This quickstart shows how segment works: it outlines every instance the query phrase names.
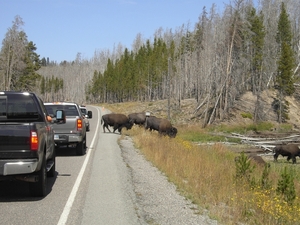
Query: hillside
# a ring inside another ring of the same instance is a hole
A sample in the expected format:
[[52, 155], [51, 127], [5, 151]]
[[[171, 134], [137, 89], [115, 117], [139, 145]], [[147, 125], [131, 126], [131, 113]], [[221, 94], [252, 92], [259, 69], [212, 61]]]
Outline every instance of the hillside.
[[[134, 112], [150, 112], [151, 115], [167, 118], [168, 112], [168, 104], [167, 100], [158, 100], [160, 101], [146, 102], [132, 102], [128, 103], [106, 104], [102, 105], [115, 112], [120, 112], [127, 114]], [[196, 99], [185, 99], [180, 102], [181, 106], [179, 107], [177, 102], [173, 101], [170, 103], [171, 107], [170, 113], [171, 121], [174, 125], [197, 124], [202, 125], [202, 122], [195, 110], [197, 107], [197, 103]], [[242, 113], [249, 113], [253, 115], [256, 98], [251, 92], [247, 92], [235, 103], [235, 107], [231, 110], [228, 118], [223, 121], [215, 121], [214, 124], [240, 124], [238, 125], [253, 123], [251, 119], [242, 117]], [[286, 122], [292, 125], [293, 131], [298, 132], [300, 128], [300, 92], [296, 92], [294, 96], [285, 98], [290, 104], [289, 115], [290, 119]], [[263, 114], [265, 120], [277, 124], [276, 121], [277, 117], [272, 107], [272, 103], [276, 95], [275, 91], [265, 91], [262, 95], [263, 103]]]
[[[239, 123], [248, 122], [252, 122], [251, 120], [242, 118], [241, 114], [242, 112], [246, 112], [253, 113], [254, 108], [255, 106], [256, 96], [255, 96], [250, 92], [246, 92], [241, 98], [237, 103], [236, 101], [236, 106], [234, 110], [232, 110], [232, 114], [231, 122], [236, 121]], [[300, 102], [298, 97], [298, 93], [297, 92], [294, 96], [285, 98], [290, 103], [289, 115], [290, 119], [286, 123], [292, 124], [295, 131], [299, 131], [300, 123], [299, 119], [300, 113]], [[263, 107], [264, 117], [266, 121], [270, 121], [274, 123], [276, 123], [277, 117], [272, 107], [272, 103], [275, 97], [276, 97], [276, 93], [273, 91], [266, 91], [262, 94], [262, 98], [264, 103]]]

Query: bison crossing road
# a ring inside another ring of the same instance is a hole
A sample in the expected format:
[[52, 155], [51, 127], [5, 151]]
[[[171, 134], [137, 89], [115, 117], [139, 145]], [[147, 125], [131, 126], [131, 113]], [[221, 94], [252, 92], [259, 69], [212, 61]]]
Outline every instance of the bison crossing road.
[[105, 134], [105, 128], [107, 128], [110, 133], [109, 125], [113, 127], [113, 131], [114, 133], [117, 129], [118, 130], [120, 134], [122, 129], [124, 127], [126, 127], [127, 129], [131, 129], [133, 125], [133, 123], [129, 120], [127, 116], [123, 114], [116, 114], [110, 113], [112, 114], [106, 114], [102, 116], [101, 124], [103, 124], [103, 131]]
[[142, 113], [132, 113], [128, 115], [129, 120], [130, 120], [135, 124], [144, 126], [145, 125], [146, 117], [146, 113], [140, 112]]
[[152, 130], [159, 131], [157, 132], [161, 135], [167, 135], [170, 137], [175, 138], [177, 133], [177, 128], [173, 127], [171, 123], [167, 119], [155, 117], [156, 116], [146, 116], [146, 113], [142, 112], [139, 113], [132, 113], [127, 116], [123, 114], [118, 114], [112, 113], [103, 115], [102, 117], [101, 124], [103, 124], [103, 132], [105, 132], [105, 128], [110, 132], [109, 126], [113, 126], [113, 131], [114, 133], [117, 129], [118, 130], [120, 134], [124, 126], [127, 130], [131, 129], [134, 124], [141, 126], [144, 126], [147, 131], [148, 128], [151, 132]]
[[145, 128], [151, 130], [149, 131], [155, 130], [159, 132], [159, 134], [163, 135], [167, 135], [170, 137], [171, 137], [175, 138], [177, 133], [177, 128], [173, 127], [170, 122], [166, 119], [160, 118], [158, 118], [154, 116], [149, 116], [146, 121]]

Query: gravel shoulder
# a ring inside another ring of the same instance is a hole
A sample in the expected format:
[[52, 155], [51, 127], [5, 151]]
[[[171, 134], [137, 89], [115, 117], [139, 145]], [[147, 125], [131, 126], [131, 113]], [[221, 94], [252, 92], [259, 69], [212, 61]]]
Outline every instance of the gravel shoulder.
[[188, 200], [179, 194], [174, 184], [168, 182], [167, 177], [163, 175], [160, 171], [149, 162], [144, 157], [134, 146], [131, 138], [126, 136], [124, 139], [120, 140], [120, 145], [123, 158], [129, 170], [132, 180], [132, 184], [136, 195], [137, 207], [137, 213], [141, 220], [148, 224], [171, 225], [214, 225], [218, 224], [217, 221], [211, 219], [206, 215], [201, 215], [195, 204], [193, 204]]

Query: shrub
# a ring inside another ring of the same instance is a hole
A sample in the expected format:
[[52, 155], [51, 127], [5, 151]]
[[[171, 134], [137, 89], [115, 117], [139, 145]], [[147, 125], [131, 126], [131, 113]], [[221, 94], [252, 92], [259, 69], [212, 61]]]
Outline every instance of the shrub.
[[247, 112], [242, 112], [241, 115], [243, 118], [247, 118], [252, 119], [253, 117], [251, 113]]
[[278, 182], [278, 185], [276, 191], [287, 203], [292, 204], [296, 197], [296, 195], [294, 183], [294, 177], [292, 169], [288, 170], [287, 171], [287, 167], [284, 167], [283, 171], [281, 173], [281, 177]]

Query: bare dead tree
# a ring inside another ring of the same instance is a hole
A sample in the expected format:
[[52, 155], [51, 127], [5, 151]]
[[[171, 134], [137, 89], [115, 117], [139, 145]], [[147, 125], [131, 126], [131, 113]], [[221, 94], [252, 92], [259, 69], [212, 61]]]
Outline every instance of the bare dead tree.
[[0, 66], [1, 70], [1, 74], [0, 75], [4, 81], [4, 85], [0, 89], [9, 90], [13, 89], [14, 84], [16, 80], [20, 75], [21, 71], [25, 68], [24, 57], [26, 50], [26, 45], [28, 44], [27, 37], [25, 33], [21, 27], [25, 24], [20, 16], [16, 16], [14, 20], [11, 28], [8, 28], [8, 30], [3, 41], [2, 42]]

